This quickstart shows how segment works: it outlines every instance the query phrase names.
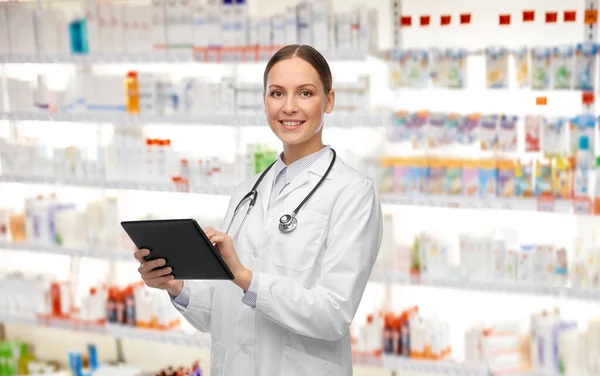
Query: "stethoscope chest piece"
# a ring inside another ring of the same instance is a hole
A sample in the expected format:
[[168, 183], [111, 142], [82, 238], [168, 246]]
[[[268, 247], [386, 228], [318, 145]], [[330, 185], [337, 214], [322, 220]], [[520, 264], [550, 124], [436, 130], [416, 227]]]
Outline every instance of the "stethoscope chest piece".
[[297, 218], [296, 220], [295, 215], [285, 214], [280, 218], [278, 227], [281, 232], [287, 233], [291, 232], [297, 227], [298, 223]]

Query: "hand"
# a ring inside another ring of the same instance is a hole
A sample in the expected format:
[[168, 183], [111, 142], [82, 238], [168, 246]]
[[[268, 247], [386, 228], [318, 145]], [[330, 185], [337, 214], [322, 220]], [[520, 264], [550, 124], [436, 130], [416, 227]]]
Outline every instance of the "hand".
[[245, 291], [249, 288], [252, 277], [252, 272], [244, 267], [239, 259], [232, 240], [231, 237], [224, 233], [218, 231], [208, 226], [204, 231], [211, 242], [215, 244], [215, 248], [219, 251], [222, 258], [234, 276], [233, 282]]
[[146, 261], [143, 259], [151, 253], [148, 249], [140, 249], [134, 253], [134, 256], [141, 264], [138, 270], [145, 284], [149, 287], [168, 291], [171, 295], [175, 297], [179, 295], [183, 288], [183, 281], [179, 280], [174, 280], [174, 276], [169, 273], [173, 272], [171, 267], [167, 267], [163, 268], [166, 262], [164, 259], [158, 259], [150, 261]]

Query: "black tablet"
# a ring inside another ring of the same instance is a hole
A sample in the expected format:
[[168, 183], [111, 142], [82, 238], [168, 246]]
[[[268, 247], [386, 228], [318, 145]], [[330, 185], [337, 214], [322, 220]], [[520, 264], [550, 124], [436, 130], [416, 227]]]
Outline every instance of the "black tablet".
[[163, 220], [152, 220], [124, 221], [120, 224], [138, 249], [146, 248], [150, 250], [150, 255], [145, 258], [146, 262], [157, 259], [166, 259], [166, 267], [172, 267], [172, 273], [177, 280], [233, 280], [234, 276], [197, 222], [193, 219], [167, 219]]

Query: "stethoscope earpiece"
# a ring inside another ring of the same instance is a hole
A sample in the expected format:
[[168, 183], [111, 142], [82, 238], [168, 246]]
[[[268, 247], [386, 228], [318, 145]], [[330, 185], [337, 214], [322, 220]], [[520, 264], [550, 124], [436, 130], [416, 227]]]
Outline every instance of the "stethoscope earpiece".
[[285, 214], [280, 218], [278, 228], [279, 226], [279, 230], [285, 233], [288, 233], [292, 231], [296, 228], [298, 223], [297, 219], [293, 215]]

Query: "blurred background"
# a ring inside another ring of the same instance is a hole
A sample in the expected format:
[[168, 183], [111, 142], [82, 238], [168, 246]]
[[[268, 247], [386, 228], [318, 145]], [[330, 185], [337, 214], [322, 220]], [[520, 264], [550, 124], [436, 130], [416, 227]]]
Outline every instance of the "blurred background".
[[336, 110], [325, 118], [324, 138], [344, 161], [370, 177], [378, 185], [385, 214], [384, 238], [376, 266], [351, 329], [356, 376], [445, 375], [600, 376], [600, 182], [595, 97], [598, 86], [598, 0], [153, 0], [149, 1], [41, 0], [0, 2], [0, 376], [28, 374], [78, 375], [80, 368], [93, 375], [209, 375], [210, 339], [184, 322], [165, 295], [140, 284], [131, 242], [120, 229], [120, 220], [193, 217], [203, 226], [220, 226], [233, 186], [265, 168], [282, 150], [263, 113], [262, 76], [267, 59], [282, 46], [296, 43], [313, 45], [327, 58], [334, 75]]

